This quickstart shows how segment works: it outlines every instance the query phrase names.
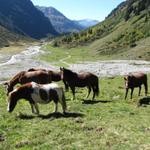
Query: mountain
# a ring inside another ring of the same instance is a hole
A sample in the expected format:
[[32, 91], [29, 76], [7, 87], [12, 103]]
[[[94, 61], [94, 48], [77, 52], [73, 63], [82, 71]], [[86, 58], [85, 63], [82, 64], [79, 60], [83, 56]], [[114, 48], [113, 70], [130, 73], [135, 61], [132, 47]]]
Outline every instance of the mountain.
[[98, 20], [86, 19], [82, 19], [84, 20], [80, 20], [76, 21], [77, 23], [86, 28], [88, 28], [95, 25], [99, 23], [99, 21]]
[[76, 22], [73, 21], [64, 16], [63, 14], [56, 9], [52, 7], [46, 7], [40, 6], [36, 6], [37, 8], [45, 14], [45, 16], [49, 18], [53, 26], [57, 32], [62, 33], [74, 32], [78, 32], [84, 29], [86, 28]]
[[105, 19], [105, 20], [93, 27], [91, 27], [86, 30], [79, 33], [71, 34], [67, 36], [64, 36], [54, 41], [54, 45], [71, 47], [75, 47], [81, 45], [88, 46], [93, 52], [95, 54], [102, 56], [102, 55], [120, 58], [130, 59], [140, 59], [142, 58], [150, 60], [149, 44], [150, 42], [150, 0], [126, 0], [116, 7]]
[[56, 35], [58, 34], [52, 26], [48, 18], [46, 18], [42, 12], [41, 12], [35, 7], [34, 6], [30, 0], [0, 0], [0, 25], [11, 32], [16, 32], [14, 33], [25, 35], [23, 36], [28, 36], [33, 38], [38, 39], [45, 37], [48, 35]]

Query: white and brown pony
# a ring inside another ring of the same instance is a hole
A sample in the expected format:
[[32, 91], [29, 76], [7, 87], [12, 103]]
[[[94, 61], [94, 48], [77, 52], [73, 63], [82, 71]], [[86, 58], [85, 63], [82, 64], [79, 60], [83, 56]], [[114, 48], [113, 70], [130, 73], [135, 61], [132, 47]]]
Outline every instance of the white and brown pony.
[[14, 109], [17, 103], [20, 99], [24, 99], [28, 101], [29, 101], [30, 105], [31, 105], [32, 113], [36, 113], [39, 114], [39, 111], [37, 103], [46, 104], [47, 104], [53, 100], [53, 101], [55, 104], [55, 112], [57, 112], [58, 102], [60, 102], [62, 106], [63, 112], [64, 114], [66, 111], [66, 104], [64, 92], [62, 87], [58, 86], [56, 83], [44, 84], [38, 84], [34, 82], [30, 82], [30, 83], [25, 84], [17, 88], [11, 92], [9, 93], [8, 98], [8, 106], [7, 108], [8, 112], [12, 112]]

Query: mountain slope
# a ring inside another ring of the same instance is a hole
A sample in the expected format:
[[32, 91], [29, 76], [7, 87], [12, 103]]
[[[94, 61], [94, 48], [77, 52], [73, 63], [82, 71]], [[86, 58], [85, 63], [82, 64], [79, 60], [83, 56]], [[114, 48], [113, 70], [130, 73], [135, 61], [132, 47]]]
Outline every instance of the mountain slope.
[[52, 26], [48, 18], [45, 17], [40, 11], [36, 9], [30, 0], [0, 0], [0, 25], [11, 31], [24, 35], [29, 36], [33, 38], [39, 39], [47, 36], [48, 34], [53, 35], [57, 35], [57, 33]]
[[50, 20], [56, 31], [60, 33], [76, 32], [82, 31], [81, 30], [85, 29], [86, 28], [76, 22], [73, 21], [64, 16], [63, 14], [54, 8], [52, 7], [42, 7], [38, 6], [36, 7], [46, 15], [44, 16], [47, 16]]
[[11, 32], [5, 28], [0, 25], [0, 48], [3, 47], [9, 46], [9, 43], [14, 41], [18, 41], [20, 39], [18, 38], [22, 38], [20, 36], [16, 34]]
[[[79, 33], [68, 35], [70, 36], [63, 36], [62, 38], [58, 39], [55, 40], [54, 45], [66, 45], [67, 47], [71, 47], [81, 45], [86, 45], [93, 50], [95, 54], [102, 55], [112, 55], [117, 54], [124, 55], [124, 52], [128, 52], [137, 47], [140, 47], [141, 42], [140, 41], [145, 39], [146, 40], [150, 35], [150, 1], [148, 0], [127, 0], [119, 5], [119, 6], [112, 11], [105, 20], [97, 25]], [[138, 48], [139, 50], [132, 54], [139, 58], [140, 58], [144, 55], [147, 55], [147, 58], [150, 59], [150, 54], [146, 48], [142, 49], [142, 45], [141, 48]], [[142, 54], [140, 56], [141, 50]], [[126, 55], [127, 57], [128, 59], [128, 55]], [[136, 54], [139, 53], [139, 55]]]

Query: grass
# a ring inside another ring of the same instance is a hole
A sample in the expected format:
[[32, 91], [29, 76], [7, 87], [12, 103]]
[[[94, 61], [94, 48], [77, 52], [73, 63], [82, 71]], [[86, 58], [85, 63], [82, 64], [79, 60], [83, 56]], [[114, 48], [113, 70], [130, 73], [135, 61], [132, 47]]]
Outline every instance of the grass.
[[[39, 59], [50, 62], [54, 63], [52, 64], [57, 66], [61, 66], [64, 65], [62, 66], [66, 67], [70, 64], [73, 64], [78, 62], [91, 61], [96, 61], [102, 59], [100, 60], [108, 59], [108, 58], [104, 56], [100, 57], [98, 55], [97, 56], [95, 52], [91, 51], [92, 50], [86, 47], [82, 47], [70, 48], [71, 49], [60, 47], [54, 47], [49, 44], [45, 46], [42, 48], [45, 52], [46, 50], [46, 54], [41, 55], [43, 56], [38, 56], [40, 57]], [[61, 60], [63, 59], [64, 61]], [[63, 62], [65, 61], [66, 63]], [[67, 63], [69, 64], [66, 64]]]
[[[142, 88], [142, 95], [139, 97], [137, 97], [138, 90], [136, 89], [132, 100], [128, 99], [124, 100], [124, 91], [123, 87], [124, 85], [122, 77], [117, 77], [113, 79], [103, 78], [99, 79], [100, 83], [100, 87], [101, 91], [99, 97], [97, 97], [96, 101], [91, 101], [90, 99], [92, 96], [87, 100], [83, 100], [87, 93], [87, 88], [77, 89], [76, 100], [71, 100], [72, 95], [70, 91], [65, 93], [66, 95], [68, 110], [68, 115], [61, 114], [62, 110], [59, 104], [59, 114], [52, 114], [54, 105], [53, 103], [46, 105], [39, 105], [41, 114], [39, 117], [31, 113], [31, 109], [29, 104], [25, 100], [19, 101], [13, 113], [9, 114], [6, 110], [7, 106], [5, 90], [3, 87], [0, 87], [0, 99], [1, 103], [0, 108], [0, 149], [14, 150], [15, 149], [25, 150], [36, 149], [36, 150], [41, 149], [48, 150], [52, 149], [59, 150], [65, 149], [66, 150], [98, 150], [100, 149], [105, 150], [109, 149], [114, 150], [137, 149], [149, 149], [150, 145], [149, 143], [150, 139], [150, 105], [144, 105], [148, 107], [138, 107], [138, 101], [144, 97], [144, 92]], [[62, 84], [61, 82], [58, 84]]]

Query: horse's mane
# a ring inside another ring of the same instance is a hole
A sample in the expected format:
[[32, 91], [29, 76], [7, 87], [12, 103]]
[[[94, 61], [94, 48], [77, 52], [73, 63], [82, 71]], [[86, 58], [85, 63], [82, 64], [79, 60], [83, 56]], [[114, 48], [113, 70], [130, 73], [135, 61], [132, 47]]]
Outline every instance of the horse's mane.
[[18, 73], [9, 81], [9, 84], [13, 84], [17, 79], [18, 81], [18, 77], [19, 78], [26, 73], [26, 71], [22, 71]]
[[70, 76], [73, 77], [77, 77], [77, 73], [72, 71], [68, 69], [64, 69], [64, 71], [67, 75], [68, 73], [69, 78]]

